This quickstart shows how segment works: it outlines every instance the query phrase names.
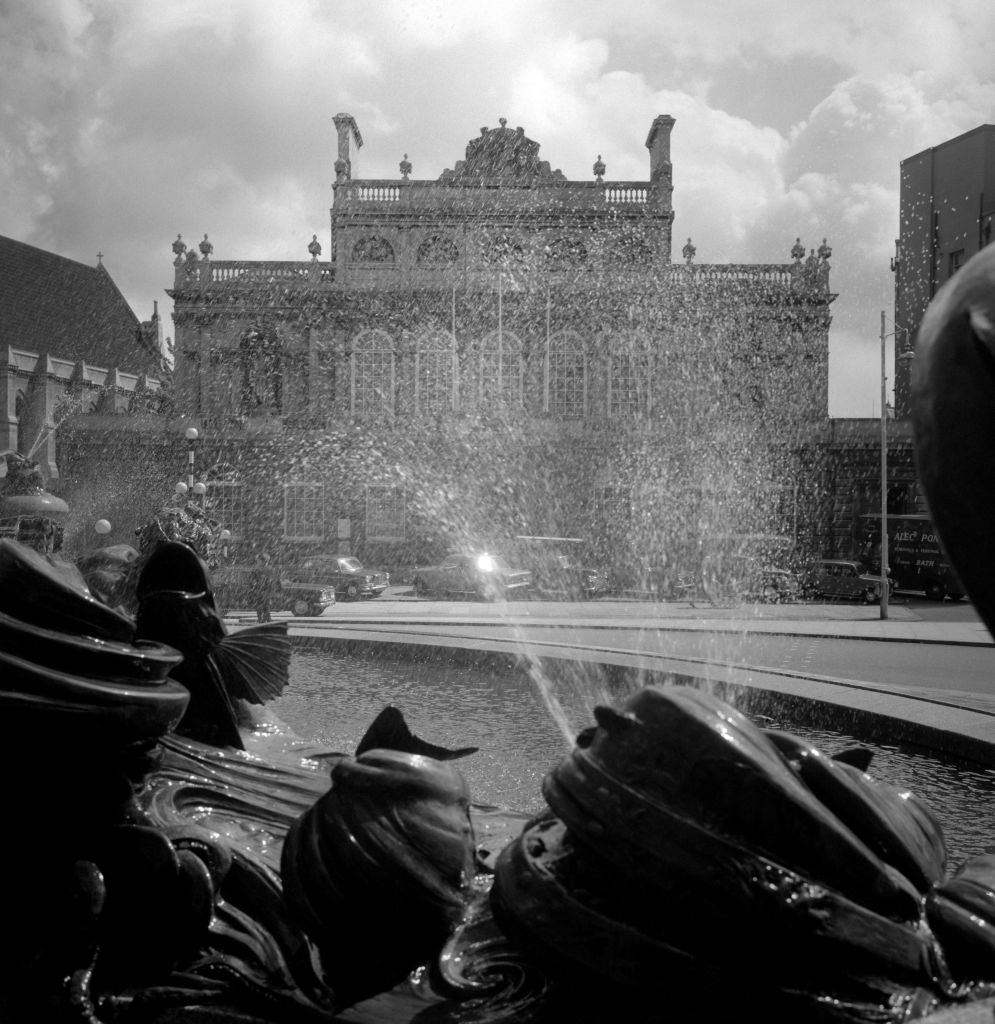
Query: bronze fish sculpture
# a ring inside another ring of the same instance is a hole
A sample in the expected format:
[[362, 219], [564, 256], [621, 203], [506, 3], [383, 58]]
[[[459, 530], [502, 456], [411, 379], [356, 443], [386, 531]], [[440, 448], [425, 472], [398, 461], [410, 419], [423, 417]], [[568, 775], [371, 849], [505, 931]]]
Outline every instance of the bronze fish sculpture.
[[61, 570], [37, 551], [4, 538], [0, 542], [0, 734], [10, 743], [21, 744], [40, 734], [67, 750], [91, 752], [99, 747], [149, 740], [168, 732], [182, 717], [190, 697], [184, 688], [169, 677], [182, 658], [178, 651], [159, 642], [136, 642], [134, 621], [94, 599], [80, 579]]
[[995, 433], [995, 246], [989, 245], [971, 258], [958, 273], [940, 288], [928, 307], [918, 330], [912, 372], [912, 418], [918, 474], [928, 502], [930, 515], [944, 546], [973, 602], [991, 632], [995, 630], [995, 534], [991, 527], [991, 510], [995, 501], [995, 463], [990, 442]]
[[247, 720], [243, 704], [262, 704], [279, 696], [287, 685], [291, 650], [286, 623], [267, 623], [229, 635], [218, 612], [205, 563], [190, 546], [181, 542], [166, 542], [157, 547], [144, 565], [137, 586], [138, 609], [135, 638], [169, 645], [182, 653], [184, 662], [172, 671], [172, 677], [191, 692], [188, 708], [177, 728], [177, 733], [215, 745], [245, 749], [238, 727]]
[[[928, 809], [907, 792], [875, 782], [851, 762], [867, 759], [847, 751], [841, 760], [829, 758], [798, 737], [761, 729], [734, 708], [701, 690], [677, 686], [641, 690], [618, 709], [598, 707], [594, 732], [584, 732], [572, 754], [546, 776], [542, 789], [549, 808], [499, 855], [491, 901], [496, 921], [569, 989], [593, 974], [619, 998], [647, 1011], [663, 990], [693, 993], [691, 1009], [721, 1012], [709, 1001], [733, 982], [740, 1012], [764, 1011], [764, 1019], [796, 1019], [817, 1012], [829, 1020], [904, 1020], [964, 994], [966, 984], [990, 979], [975, 966], [995, 946], [976, 922], [982, 911], [995, 921], [995, 900], [986, 898], [983, 885], [995, 882], [995, 869], [978, 865], [961, 880], [944, 883], [946, 856], [941, 827]], [[947, 963], [944, 934], [958, 955], [958, 971]]]
[[378, 749], [338, 761], [331, 769], [331, 788], [289, 828], [280, 863], [285, 899], [292, 916], [320, 951], [322, 967], [340, 1002], [346, 1005], [392, 986], [437, 953], [462, 914], [465, 891], [475, 872], [475, 848], [466, 782], [457, 771], [442, 761], [401, 751]]

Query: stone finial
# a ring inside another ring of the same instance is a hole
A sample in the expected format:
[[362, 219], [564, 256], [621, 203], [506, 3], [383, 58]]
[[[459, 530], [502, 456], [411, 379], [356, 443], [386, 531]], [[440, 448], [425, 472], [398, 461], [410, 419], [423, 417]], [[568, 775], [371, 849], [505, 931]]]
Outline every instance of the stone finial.
[[499, 117], [499, 122], [500, 126], [502, 129], [506, 127], [507, 123], [507, 118], [503, 117], [501, 117], [500, 119]]
[[593, 166], [593, 173], [597, 181], [601, 182], [606, 172], [606, 166], [602, 159], [601, 153], [599, 154]]
[[693, 261], [696, 254], [696, 248], [693, 244], [690, 236], [682, 249], [682, 255], [689, 267]]
[[187, 248], [186, 244], [182, 241], [182, 234], [178, 234], [176, 239], [172, 244], [172, 250], [176, 258], [175, 261], [178, 265], [182, 261], [183, 255]]
[[791, 249], [790, 254], [796, 263], [800, 262], [805, 254], [805, 248], [800, 241], [800, 237], [796, 237], [795, 243]]
[[203, 239], [200, 243], [198, 247], [204, 259], [208, 261], [213, 250], [213, 244], [209, 242], [206, 232]]
[[318, 242], [316, 234], [312, 236], [312, 241], [308, 244], [307, 249], [313, 259], [317, 260], [322, 251], [322, 245]]
[[187, 264], [190, 265], [198, 261], [198, 257], [196, 251], [190, 248], [186, 253], [185, 259]]
[[102, 252], [98, 251], [96, 255], [97, 256], [98, 266], [102, 266], [102, 259], [104, 255]]
[[820, 259], [824, 261], [828, 261], [832, 254], [832, 248], [827, 243], [827, 239], [824, 237], [820, 246], [817, 251]]
[[399, 164], [399, 169], [404, 180], [408, 180], [413, 168], [411, 163], [408, 158], [408, 154], [405, 153], [402, 160]]

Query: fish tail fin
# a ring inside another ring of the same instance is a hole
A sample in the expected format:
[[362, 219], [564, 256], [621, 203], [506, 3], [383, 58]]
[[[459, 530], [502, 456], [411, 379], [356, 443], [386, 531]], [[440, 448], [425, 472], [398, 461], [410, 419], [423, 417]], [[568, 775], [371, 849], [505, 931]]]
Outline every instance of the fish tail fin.
[[431, 757], [437, 760], [449, 760], [466, 756], [477, 752], [479, 747], [447, 748], [435, 745], [421, 739], [412, 733], [401, 711], [393, 705], [387, 705], [376, 717], [358, 744], [356, 751], [356, 757], [371, 749], [388, 749]]
[[288, 684], [291, 645], [286, 622], [257, 625], [225, 636], [215, 645], [208, 656], [230, 697], [238, 697], [254, 704], [262, 704], [280, 696]]

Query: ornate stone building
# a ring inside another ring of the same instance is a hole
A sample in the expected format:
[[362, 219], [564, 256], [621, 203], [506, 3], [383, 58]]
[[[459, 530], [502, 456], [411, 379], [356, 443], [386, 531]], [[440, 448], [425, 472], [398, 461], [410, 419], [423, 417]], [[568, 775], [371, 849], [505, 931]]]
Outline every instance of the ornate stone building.
[[273, 544], [289, 559], [323, 546], [353, 550], [370, 562], [411, 565], [457, 543], [490, 543], [520, 532], [585, 536], [617, 565], [655, 564], [674, 552], [696, 549], [703, 536], [779, 533], [810, 547], [817, 527], [803, 508], [820, 497], [811, 473], [812, 447], [826, 423], [830, 305], [828, 245], [808, 254], [797, 240], [787, 264], [702, 265], [690, 239], [672, 263], [671, 116], [656, 117], [646, 138], [650, 173], [641, 181], [613, 181], [600, 154], [587, 181], [571, 181], [539, 157], [539, 144], [502, 121], [467, 143], [465, 158], [433, 180], [416, 180], [406, 153], [395, 180], [356, 179], [351, 168], [362, 137], [351, 115], [335, 116], [337, 136], [329, 261], [315, 235], [306, 262], [219, 261], [206, 235], [195, 251], [176, 238], [174, 274], [177, 406], [204, 435], [198, 465], [210, 468], [208, 502], [244, 545]]

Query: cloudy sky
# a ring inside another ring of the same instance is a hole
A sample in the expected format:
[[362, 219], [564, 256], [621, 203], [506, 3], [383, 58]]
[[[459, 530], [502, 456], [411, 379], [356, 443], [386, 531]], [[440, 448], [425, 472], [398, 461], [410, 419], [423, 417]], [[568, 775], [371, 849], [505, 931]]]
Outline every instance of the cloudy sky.
[[995, 2], [983, 0], [488, 0], [0, 0], [0, 233], [92, 265], [101, 251], [105, 264], [140, 319], [149, 318], [154, 300], [168, 313], [173, 240], [179, 232], [192, 244], [209, 233], [216, 259], [304, 259], [313, 233], [327, 246], [335, 145], [332, 116], [341, 110], [355, 115], [365, 140], [353, 176], [398, 177], [398, 161], [408, 153], [416, 178], [434, 178], [463, 156], [467, 141], [503, 117], [541, 144], [540, 156], [571, 178], [588, 179], [598, 153], [615, 179], [648, 178], [647, 130], [657, 113], [674, 115], [675, 256], [690, 235], [700, 262], [787, 262], [796, 235], [811, 249], [826, 236], [833, 249], [832, 288], [839, 293], [831, 335], [830, 414], [863, 417], [879, 411], [880, 310], [894, 311], [889, 261], [898, 231], [899, 161], [995, 118]]

